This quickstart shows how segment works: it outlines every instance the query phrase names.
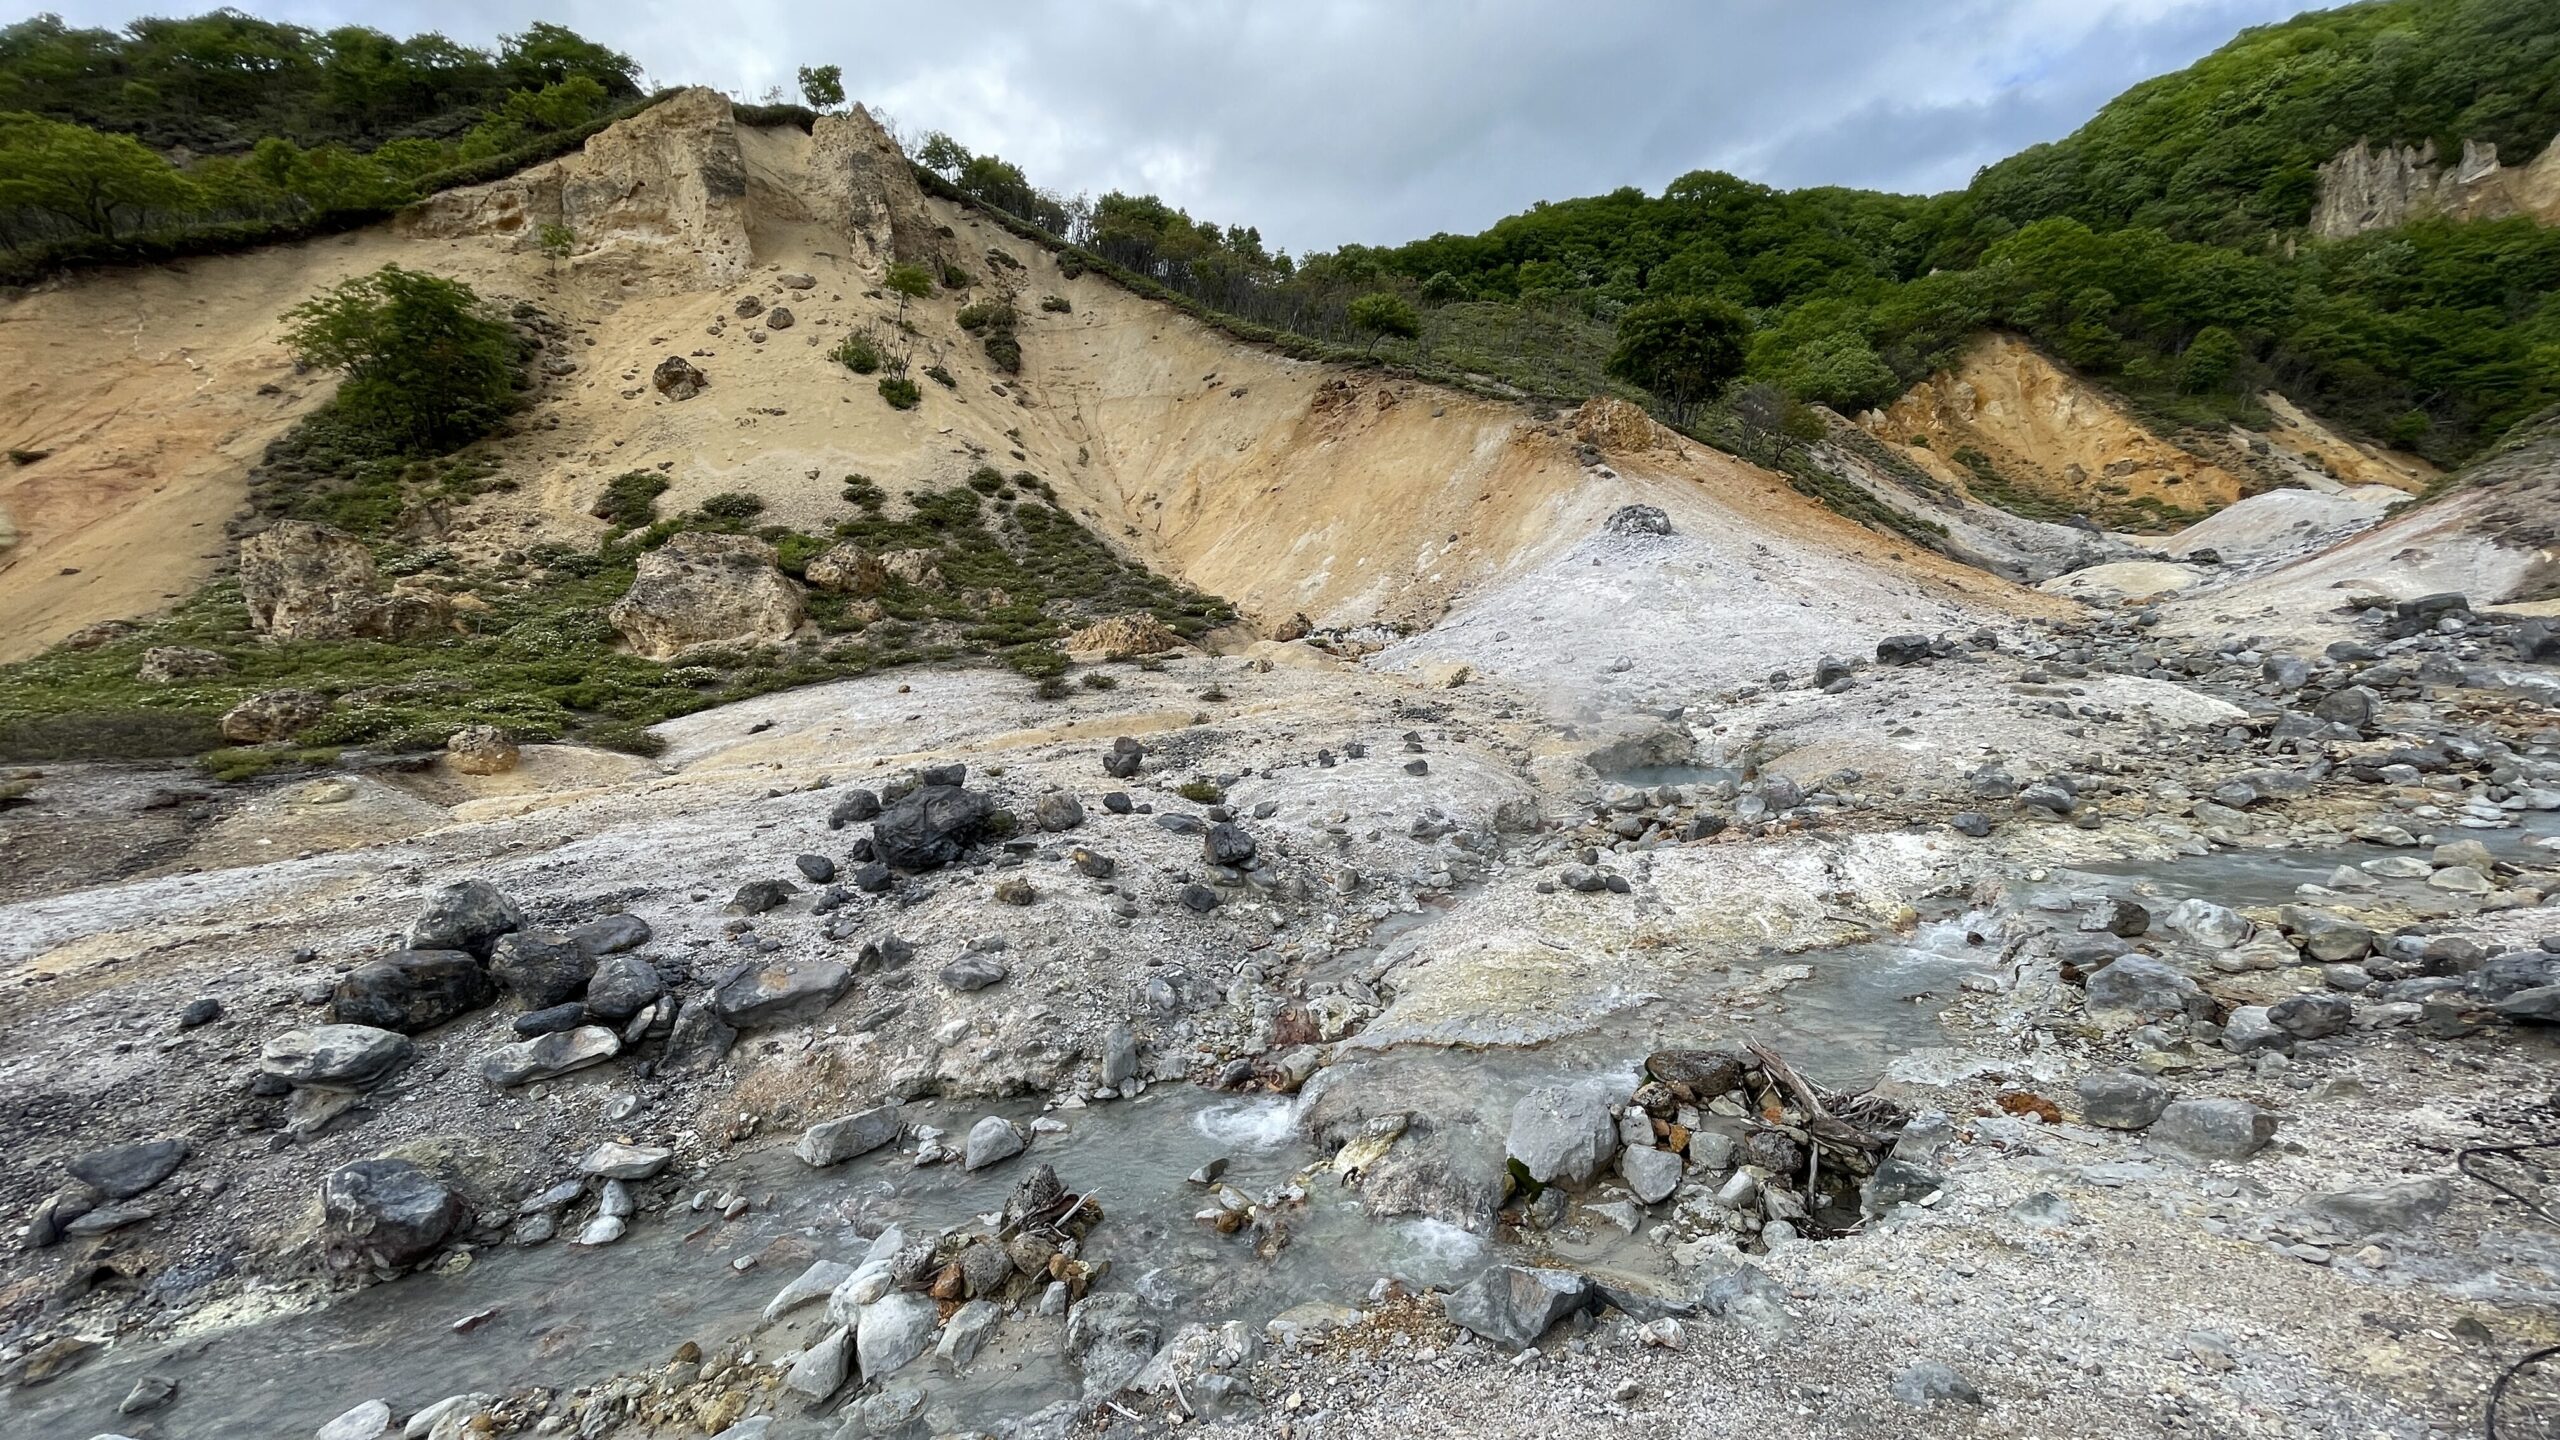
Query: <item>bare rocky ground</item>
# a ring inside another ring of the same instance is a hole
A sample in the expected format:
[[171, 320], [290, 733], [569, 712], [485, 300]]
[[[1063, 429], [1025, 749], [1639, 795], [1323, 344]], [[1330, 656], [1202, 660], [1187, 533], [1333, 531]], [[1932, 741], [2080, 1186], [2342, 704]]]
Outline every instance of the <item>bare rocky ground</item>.
[[[1941, 459], [1997, 413], [2026, 421], [2011, 450], [2147, 454], [2158, 483], [2238, 489], [2000, 345], [1961, 399], [1827, 446], [1847, 482], [1946, 532], [1944, 553], [1847, 524], [1786, 485], [1604, 400], [1562, 418], [1242, 350], [843, 155], [889, 144], [839, 116], [814, 133], [743, 126], [700, 91], [579, 159], [464, 193], [399, 227], [30, 297], [60, 418], [150, 425], [188, 513], [228, 514], [243, 455], [317, 397], [272, 343], [273, 316], [327, 279], [426, 248], [495, 292], [551, 296], [579, 337], [503, 492], [465, 518], [479, 548], [583, 536], [609, 473], [654, 464], [686, 505], [749, 484], [796, 524], [823, 525], [849, 467], [913, 494], [1000, 452], [1059, 479], [1076, 513], [1290, 641], [1076, 669], [1061, 701], [990, 669], [910, 670], [768, 696], [661, 725], [657, 759], [482, 738], [453, 762], [348, 754], [334, 767], [225, 787], [161, 766], [62, 767], [0, 777], [0, 1206], [0, 1434], [169, 1440], [659, 1436], [1540, 1435], [2440, 1436], [2494, 1434], [2560, 1434], [2560, 1378], [2520, 1360], [2560, 1338], [2552, 1034], [2560, 1002], [2560, 647], [2550, 626], [2419, 592], [2524, 598], [2548, 588], [2548, 433], [2405, 515], [2365, 482], [2426, 483], [2296, 418], [2265, 457], [2293, 478], [2161, 543], [1990, 512]], [[1031, 329], [1031, 381], [949, 350], [962, 382], [917, 413], [855, 406], [825, 332], [889, 315], [875, 263], [945, 241], [1073, 300]], [[69, 542], [117, 567], [22, 566], [28, 647], [202, 575], [110, 490]], [[182, 420], [111, 400], [171, 365], [90, 316], [184, 305], [222, 338]], [[597, 205], [564, 278], [510, 218], [543, 186]], [[678, 347], [713, 375], [689, 401], [645, 382]], [[788, 299], [800, 337], [723, 338]]]
[[[907, 1434], [1111, 1432], [1197, 1421], [1234, 1435], [1539, 1434], [1601, 1422], [1661, 1434], [2466, 1434], [2514, 1359], [2553, 1340], [2560, 1271], [2545, 1153], [2474, 1160], [2515, 1195], [2458, 1172], [2458, 1150], [2551, 1139], [2560, 737], [2527, 627], [2420, 607], [2369, 613], [2344, 649], [2311, 659], [2161, 642], [2143, 614], [1946, 635], [1710, 692], [1668, 714], [1568, 717], [1495, 682], [1428, 690], [1291, 645], [1130, 667], [1056, 705], [987, 670], [920, 672], [800, 690], [670, 723], [654, 766], [535, 750], [514, 776], [480, 780], [398, 763], [193, 797], [167, 772], [58, 770], [0, 819], [23, 871], [0, 917], [11, 1164], [0, 1202], [26, 1226], [3, 1287], [14, 1414], [62, 1434], [227, 1435], [239, 1418], [135, 1388], [116, 1357], [181, 1355], [380, 1282], [458, 1286], [554, 1247], [595, 1268], [790, 1208], [802, 1128], [900, 1099], [887, 1148], [840, 1168], [887, 1184], [915, 1164], [983, 1148], [999, 1189], [1046, 1172], [1106, 1198], [1048, 1230], [1068, 1268], [963, 1277], [970, 1227], [836, 1281], [825, 1319], [660, 1320], [666, 1369], [532, 1359], [414, 1433]], [[612, 1057], [554, 1079], [492, 1083], [525, 1005], [477, 992], [380, 1081], [317, 1087], [287, 1035], [373, 1004], [441, 1004], [425, 979], [366, 977], [447, 886], [492, 885], [536, 932], [636, 916], [649, 938], [592, 939], [583, 1038]], [[1177, 1177], [1079, 1173], [1080, 1133], [1145, 1089], [1295, 1094], [1292, 1184], [1148, 1208]], [[1478, 1233], [1467, 1278], [1424, 1283], [1382, 1252], [1372, 1282], [1287, 1312], [1214, 1314], [1183, 1267], [1074, 1262], [1118, 1226], [1239, 1230], [1216, 1266], [1362, 1265], [1335, 1218], [1353, 1205]], [[939, 765], [1006, 814], [947, 864], [865, 874], [872, 804]], [[871, 1347], [872, 1313], [914, 1294], [925, 1336], [998, 1313], [1003, 1337], [977, 1366]], [[1756, 1038], [1778, 1046], [1817, 1087], [1799, 1094], [1746, 1052], [1731, 1094], [1668, 1094], [1642, 1072]], [[766, 1294], [804, 1263], [862, 1261], [859, 1222], [746, 1253], [729, 1282]], [[969, 1403], [1063, 1350], [1082, 1398]], [[292, 1398], [319, 1423], [373, 1394], [351, 1373]], [[175, 1170], [123, 1197], [169, 1150], [100, 1158], [102, 1146], [183, 1140]], [[787, 1016], [754, 1011], [792, 984], [817, 993]], [[1104, 773], [1121, 739], [1144, 751], [1133, 777]], [[385, 1394], [396, 1420], [445, 1397]], [[1908, 962], [1910, 985], [1856, 988]]]

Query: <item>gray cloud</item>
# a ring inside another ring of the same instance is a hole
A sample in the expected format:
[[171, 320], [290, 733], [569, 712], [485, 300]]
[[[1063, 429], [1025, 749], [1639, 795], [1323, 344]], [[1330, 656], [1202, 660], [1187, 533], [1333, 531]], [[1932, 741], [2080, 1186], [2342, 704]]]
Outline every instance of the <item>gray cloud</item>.
[[[1841, 184], [1910, 191], [1949, 189], [2003, 154], [2065, 134], [2129, 84], [2196, 59], [2247, 25], [2284, 18], [2301, 0], [1688, 0], [1553, 6], [1506, 0], [1420, 5], [1389, 0], [1085, 0], [1045, 7], [1008, 0], [830, 7], [766, 0], [674, 5], [658, 0], [271, 0], [254, 12], [319, 27], [353, 21], [400, 33], [433, 28], [473, 44], [541, 17], [630, 51], [657, 81], [704, 82], [746, 97], [790, 83], [796, 65], [832, 61], [845, 67], [847, 89], [912, 134], [935, 128], [1021, 163], [1037, 182], [1066, 191], [1151, 190], [1207, 219], [1259, 225], [1268, 240], [1298, 250], [1479, 229], [1530, 204], [1635, 185], [1652, 192], [1685, 171], [1713, 167], [1782, 186]], [[60, 6], [75, 23], [119, 25], [132, 9], [84, 2]]]

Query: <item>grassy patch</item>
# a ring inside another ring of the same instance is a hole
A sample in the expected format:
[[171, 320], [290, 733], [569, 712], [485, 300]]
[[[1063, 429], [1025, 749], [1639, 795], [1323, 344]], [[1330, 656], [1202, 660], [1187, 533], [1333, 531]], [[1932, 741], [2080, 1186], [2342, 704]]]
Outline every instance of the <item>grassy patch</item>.
[[[919, 494], [895, 516], [867, 480], [847, 482], [870, 505], [820, 536], [771, 525], [760, 529], [791, 569], [841, 539], [878, 551], [929, 550], [944, 583], [934, 588], [893, 584], [873, 612], [835, 594], [809, 597], [819, 642], [695, 654], [665, 665], [620, 652], [605, 611], [629, 588], [640, 556], [683, 529], [741, 531], [753, 513], [689, 514], [625, 532], [589, 551], [558, 544], [531, 549], [519, 567], [468, 567], [445, 550], [413, 551], [386, 537], [373, 540], [382, 569], [477, 598], [459, 633], [397, 643], [369, 640], [273, 642], [252, 630], [235, 582], [216, 582], [160, 620], [92, 650], [61, 649], [0, 669], [0, 763], [209, 755], [209, 772], [235, 779], [285, 764], [319, 764], [321, 752], [356, 747], [394, 751], [434, 750], [464, 724], [497, 723], [527, 741], [573, 740], [646, 755], [659, 748], [650, 724], [772, 691], [917, 663], [989, 657], [1035, 679], [1060, 679], [1066, 663], [1050, 643], [1076, 623], [1142, 610], [1192, 639], [1234, 617], [1230, 606], [1132, 564], [1017, 479], [993, 502], [965, 486]], [[296, 743], [301, 749], [225, 750], [218, 718], [250, 695], [286, 687], [318, 690], [336, 702]], [[227, 673], [158, 685], [137, 678], [144, 651], [169, 644], [207, 649], [226, 659]]]

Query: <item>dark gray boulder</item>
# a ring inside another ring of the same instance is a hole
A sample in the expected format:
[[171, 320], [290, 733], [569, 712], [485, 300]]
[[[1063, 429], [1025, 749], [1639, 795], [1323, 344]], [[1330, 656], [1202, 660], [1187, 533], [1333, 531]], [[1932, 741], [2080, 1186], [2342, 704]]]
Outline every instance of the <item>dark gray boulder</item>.
[[604, 916], [576, 927], [566, 937], [588, 956], [596, 957], [633, 950], [653, 939], [653, 929], [638, 916], [622, 913]]
[[1556, 1323], [1590, 1306], [1594, 1293], [1587, 1278], [1573, 1271], [1497, 1264], [1483, 1271], [1451, 1293], [1445, 1303], [1447, 1318], [1455, 1325], [1489, 1342], [1515, 1350], [1534, 1344]]
[[656, 968], [646, 958], [630, 955], [616, 955], [602, 962], [587, 987], [585, 1001], [587, 1010], [599, 1018], [616, 1023], [627, 1020], [658, 998], [664, 991], [664, 984]]
[[578, 936], [533, 927], [510, 933], [494, 944], [488, 971], [496, 983], [510, 992], [530, 1011], [558, 1006], [582, 993], [593, 973], [600, 953], [579, 942]]
[[324, 1245], [328, 1262], [334, 1269], [405, 1269], [432, 1254], [460, 1225], [465, 1210], [459, 1197], [446, 1184], [410, 1162], [384, 1157], [355, 1162], [331, 1172], [323, 1181]]
[[303, 1027], [282, 1033], [268, 1040], [261, 1049], [260, 1073], [291, 1086], [362, 1089], [378, 1083], [411, 1059], [414, 1047], [404, 1035], [385, 1029], [362, 1025], [338, 1024]]
[[479, 879], [444, 884], [431, 894], [423, 911], [413, 922], [407, 934], [406, 948], [419, 951], [461, 950], [485, 961], [500, 936], [523, 928], [527, 921], [518, 906], [492, 885]]
[[788, 960], [774, 959], [746, 964], [731, 972], [712, 992], [712, 1007], [719, 1019], [738, 1030], [761, 1028], [814, 1019], [842, 996], [851, 985], [851, 973], [844, 965], [829, 960]]
[[493, 1002], [497, 988], [480, 960], [460, 950], [418, 951], [413, 949], [359, 966], [340, 980], [332, 995], [331, 1014], [338, 1024], [371, 1026], [404, 1034], [417, 1034]]
[[180, 1138], [163, 1138], [119, 1145], [81, 1155], [70, 1162], [67, 1168], [74, 1178], [102, 1192], [110, 1200], [125, 1200], [146, 1192], [164, 1181], [192, 1152], [188, 1141]]
[[953, 784], [926, 784], [883, 810], [873, 823], [872, 840], [876, 857], [894, 868], [911, 871], [931, 870], [955, 861], [976, 842], [996, 810], [991, 797]]

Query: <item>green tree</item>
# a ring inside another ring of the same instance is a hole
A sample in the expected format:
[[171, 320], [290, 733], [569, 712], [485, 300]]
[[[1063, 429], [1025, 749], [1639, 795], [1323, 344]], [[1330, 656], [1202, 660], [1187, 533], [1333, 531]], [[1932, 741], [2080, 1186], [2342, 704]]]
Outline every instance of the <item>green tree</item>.
[[828, 64], [816, 67], [800, 66], [797, 72], [798, 85], [804, 100], [811, 108], [822, 111], [835, 111], [845, 104], [846, 97], [842, 82], [842, 71], [840, 65]]
[[423, 453], [442, 451], [486, 433], [510, 407], [516, 373], [516, 338], [511, 328], [464, 283], [388, 264], [376, 272], [348, 279], [286, 313], [286, 344], [302, 363], [342, 372], [336, 408], [395, 449]]
[[23, 207], [47, 213], [98, 236], [112, 239], [126, 224], [153, 213], [182, 210], [195, 203], [196, 189], [169, 163], [133, 139], [20, 113], [0, 115], [0, 209]]
[[2227, 389], [2234, 378], [2243, 355], [2243, 348], [2237, 336], [2226, 327], [2215, 325], [2200, 331], [2180, 360], [2178, 374], [2179, 388], [2187, 394], [2207, 394]]
[[1750, 321], [1736, 305], [1705, 296], [1684, 296], [1632, 306], [1618, 320], [1616, 343], [1605, 366], [1607, 375], [1649, 391], [1666, 405], [1675, 424], [1683, 424], [1695, 406], [1716, 399], [1742, 373]]
[[1437, 305], [1451, 303], [1466, 298], [1466, 287], [1456, 276], [1447, 270], [1440, 270], [1432, 273], [1420, 287], [1421, 298], [1427, 303]]
[[886, 288], [899, 297], [898, 322], [903, 326], [906, 307], [910, 301], [923, 298], [931, 292], [934, 278], [925, 267], [917, 264], [900, 262], [891, 264], [887, 270], [884, 281]]
[[973, 158], [968, 150], [947, 133], [937, 130], [927, 134], [918, 151], [917, 162], [948, 180], [955, 180]]
[[1412, 304], [1394, 293], [1381, 291], [1360, 295], [1348, 306], [1347, 319], [1354, 330], [1369, 337], [1368, 351], [1373, 354], [1378, 343], [1385, 338], [1416, 339], [1421, 333], [1421, 319]]

